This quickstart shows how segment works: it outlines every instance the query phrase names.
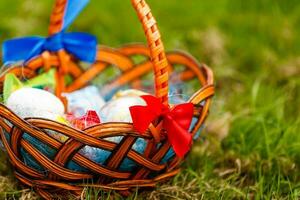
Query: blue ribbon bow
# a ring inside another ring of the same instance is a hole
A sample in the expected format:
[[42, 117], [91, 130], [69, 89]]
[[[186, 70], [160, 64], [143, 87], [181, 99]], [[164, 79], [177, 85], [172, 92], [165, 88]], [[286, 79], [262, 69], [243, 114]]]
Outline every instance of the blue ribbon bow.
[[35, 57], [39, 55], [45, 51], [56, 52], [62, 49], [73, 55], [80, 60], [92, 63], [96, 60], [97, 40], [95, 36], [85, 33], [75, 32], [69, 33], [65, 33], [65, 31], [70, 25], [81, 11], [87, 4], [90, 0], [68, 0], [67, 3], [63, 23], [62, 31], [46, 38], [33, 36], [33, 37], [18, 38], [10, 40], [5, 41], [2, 46], [3, 58], [3, 63], [10, 63], [18, 61], [24, 61], [26, 62]]

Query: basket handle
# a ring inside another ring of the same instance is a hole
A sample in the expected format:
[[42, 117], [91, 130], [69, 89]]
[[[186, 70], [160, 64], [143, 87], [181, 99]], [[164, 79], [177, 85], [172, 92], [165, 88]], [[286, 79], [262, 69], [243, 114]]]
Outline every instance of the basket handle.
[[[155, 94], [164, 104], [168, 104], [168, 67], [169, 65], [166, 56], [163, 43], [162, 42], [160, 33], [157, 26], [156, 21], [153, 16], [149, 7], [145, 0], [130, 0], [137, 14], [139, 19], [143, 26], [150, 52], [151, 60], [153, 64], [155, 81]], [[67, 4], [67, 0], [56, 0], [54, 9], [51, 16], [49, 30], [49, 35], [56, 34], [62, 30], [63, 19], [65, 10]]]

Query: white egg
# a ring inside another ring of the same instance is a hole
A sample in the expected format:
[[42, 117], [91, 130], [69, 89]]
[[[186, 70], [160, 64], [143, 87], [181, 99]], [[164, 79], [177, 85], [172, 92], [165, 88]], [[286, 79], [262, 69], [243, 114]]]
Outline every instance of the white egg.
[[120, 97], [109, 102], [100, 110], [100, 114], [101, 122], [125, 122], [132, 123], [131, 115], [130, 112], [129, 108], [132, 106], [139, 105], [145, 106], [146, 102], [140, 97], [127, 96], [125, 97]]
[[44, 90], [31, 88], [22, 88], [12, 93], [9, 97], [7, 101], [6, 106], [18, 115], [19, 117], [24, 118], [32, 117], [43, 118], [54, 120], [59, 116], [64, 116], [64, 106], [60, 99], [51, 93]]

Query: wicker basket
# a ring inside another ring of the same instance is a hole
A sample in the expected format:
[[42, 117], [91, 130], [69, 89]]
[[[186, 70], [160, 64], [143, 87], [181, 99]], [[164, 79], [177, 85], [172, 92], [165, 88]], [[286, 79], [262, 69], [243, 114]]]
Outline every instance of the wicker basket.
[[[99, 125], [80, 131], [59, 123], [44, 119], [22, 119], [0, 103], [0, 130], [1, 138], [15, 172], [15, 176], [24, 184], [31, 187], [46, 199], [51, 199], [53, 194], [63, 194], [67, 191], [79, 196], [85, 187], [90, 185], [85, 183], [93, 183], [92, 186], [104, 189], [117, 191], [123, 195], [128, 195], [137, 188], [154, 187], [157, 183], [167, 180], [177, 174], [182, 160], [175, 156], [169, 163], [162, 164], [161, 160], [171, 147], [167, 139], [161, 138], [160, 145], [156, 145], [155, 137], [161, 133], [160, 123], [152, 124], [143, 136], [135, 131], [132, 124], [124, 123], [107, 123]], [[156, 23], [145, 0], [131, 0], [132, 4], [135, 9], [142, 24], [147, 38], [149, 48], [142, 45], [129, 45], [116, 49], [105, 47], [98, 47], [96, 62], [85, 72], [80, 65], [80, 62], [63, 50], [56, 53], [44, 52], [39, 56], [32, 60], [23, 67], [17, 66], [7, 70], [21, 77], [32, 78], [37, 74], [38, 69], [43, 68], [47, 70], [54, 67], [58, 70], [56, 94], [60, 98], [62, 92], [70, 92], [82, 88], [108, 67], [116, 65], [122, 73], [118, 78], [109, 83], [111, 87], [118, 87], [128, 83], [134, 88], [139, 88], [141, 77], [154, 70], [156, 95], [164, 104], [168, 104], [168, 75], [173, 69], [173, 65], [181, 65], [186, 68], [180, 75], [182, 82], [197, 78], [202, 86], [189, 100], [195, 105], [194, 117], [198, 119], [191, 132], [193, 136], [203, 124], [207, 115], [214, 91], [212, 71], [206, 65], [201, 65], [193, 58], [186, 53], [178, 52], [172, 52], [165, 54], [164, 49]], [[112, 152], [104, 165], [94, 162], [77, 152], [87, 145]], [[52, 35], [61, 31], [63, 11], [67, 0], [57, 0], [52, 14], [49, 34]], [[56, 150], [54, 159], [49, 158], [38, 150], [23, 137], [24, 132]], [[22, 157], [21, 148], [29, 154], [50, 173], [44, 174], [26, 165]], [[120, 171], [119, 168], [124, 158], [128, 158], [137, 163], [137, 169], [128, 172]], [[132, 149], [132, 145], [139, 137], [147, 141], [146, 151], [141, 154]], [[45, 129], [60, 133], [71, 138], [64, 143], [57, 141], [46, 133]], [[90, 172], [78, 172], [67, 169], [66, 164], [71, 160], [86, 169]], [[105, 137], [124, 136], [120, 143], [116, 143], [105, 140]], [[132, 57], [137, 55], [143, 56], [147, 59], [141, 63], [134, 63]], [[67, 86], [64, 80], [65, 75], [70, 75], [75, 80]], [[2, 92], [4, 74], [0, 78], [0, 87]]]

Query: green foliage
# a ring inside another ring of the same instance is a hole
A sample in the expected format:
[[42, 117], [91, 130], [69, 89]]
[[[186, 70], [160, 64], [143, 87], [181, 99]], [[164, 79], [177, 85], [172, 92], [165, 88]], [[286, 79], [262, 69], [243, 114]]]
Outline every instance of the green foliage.
[[[185, 170], [168, 184], [162, 185], [152, 192], [135, 195], [129, 199], [171, 199], [300, 199], [300, 176], [299, 172], [300, 162], [300, 50], [300, 4], [298, 0], [218, 0], [214, 1], [194, 0], [148, 0], [160, 27], [165, 45], [168, 50], [180, 48], [189, 51], [202, 62], [209, 64], [215, 71], [217, 91], [203, 137], [195, 146], [185, 165]], [[93, 0], [70, 29], [89, 32], [97, 35], [100, 44], [117, 47], [125, 43], [136, 42], [145, 42], [143, 32], [129, 1], [120, 0], [100, 1]], [[1, 15], [0, 34], [0, 41], [17, 36], [36, 35], [45, 35], [52, 1], [48, 0], [39, 1], [33, 0], [2, 0], [0, 4]], [[0, 193], [7, 196], [20, 196], [26, 194], [10, 181], [5, 181]], [[98, 195], [108, 195], [94, 189], [87, 189], [87, 199], [94, 199]], [[0, 176], [13, 178], [7, 172], [7, 166], [0, 164]]]

